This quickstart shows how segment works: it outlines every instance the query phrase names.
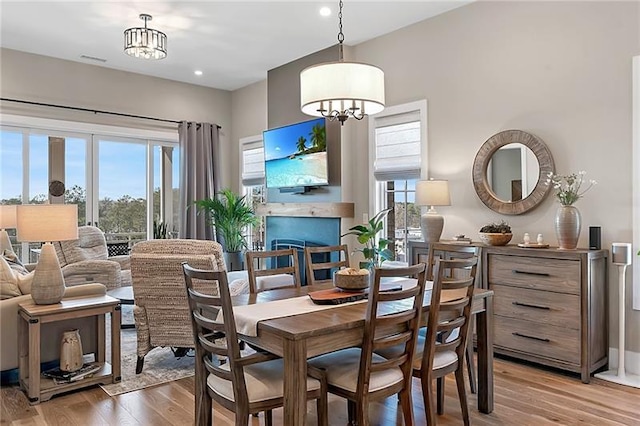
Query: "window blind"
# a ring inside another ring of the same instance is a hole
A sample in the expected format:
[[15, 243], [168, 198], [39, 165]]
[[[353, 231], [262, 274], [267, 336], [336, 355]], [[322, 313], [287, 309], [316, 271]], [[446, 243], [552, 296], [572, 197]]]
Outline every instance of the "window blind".
[[374, 135], [375, 141], [374, 175], [376, 180], [381, 181], [419, 179], [421, 174], [421, 143], [420, 114], [418, 110], [410, 112], [376, 118]]
[[254, 138], [248, 139], [242, 143], [242, 186], [252, 186], [264, 184], [265, 172], [265, 163], [263, 141], [261, 137], [258, 139]]

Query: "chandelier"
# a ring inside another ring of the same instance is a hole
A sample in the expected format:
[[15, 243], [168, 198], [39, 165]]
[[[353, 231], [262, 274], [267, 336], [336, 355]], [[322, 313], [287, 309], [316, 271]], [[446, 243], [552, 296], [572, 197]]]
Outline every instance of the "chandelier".
[[144, 21], [144, 28], [136, 27], [128, 29], [124, 31], [124, 52], [129, 55], [137, 58], [152, 59], [164, 59], [167, 55], [167, 37], [164, 33], [154, 29], [147, 28], [147, 22], [152, 20], [152, 16], [147, 14], [140, 14], [138, 17]]
[[300, 75], [301, 103], [302, 112], [309, 115], [326, 117], [332, 120], [338, 120], [342, 125], [350, 116], [360, 121], [367, 115], [375, 114], [383, 110], [385, 102], [384, 89], [384, 72], [378, 67], [364, 63], [348, 62], [343, 61], [343, 46], [344, 38], [342, 20], [343, 0], [339, 1], [339, 27], [338, 40], [339, 57], [337, 62], [323, 63], [311, 66], [303, 70]]

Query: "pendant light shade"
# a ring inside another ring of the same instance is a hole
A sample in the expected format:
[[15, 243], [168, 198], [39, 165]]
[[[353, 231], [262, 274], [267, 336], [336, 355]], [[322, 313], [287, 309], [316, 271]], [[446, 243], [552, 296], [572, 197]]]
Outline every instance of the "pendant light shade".
[[152, 15], [142, 14], [138, 16], [144, 21], [144, 28], [136, 27], [125, 30], [124, 35], [124, 52], [129, 55], [134, 57], [146, 59], [164, 59], [167, 55], [167, 35], [155, 29], [147, 28], [147, 22], [152, 20]]
[[361, 121], [366, 115], [375, 114], [382, 111], [385, 105], [384, 84], [384, 72], [378, 67], [364, 63], [352, 62], [344, 62], [343, 57], [343, 47], [344, 35], [342, 31], [342, 14], [343, 2], [340, 1], [339, 6], [340, 10], [338, 15], [339, 19], [338, 47], [339, 51], [338, 61], [319, 64], [308, 67], [301, 72], [300, 77], [301, 109], [303, 113], [313, 116], [327, 117], [331, 120], [338, 120], [343, 124], [350, 116]]

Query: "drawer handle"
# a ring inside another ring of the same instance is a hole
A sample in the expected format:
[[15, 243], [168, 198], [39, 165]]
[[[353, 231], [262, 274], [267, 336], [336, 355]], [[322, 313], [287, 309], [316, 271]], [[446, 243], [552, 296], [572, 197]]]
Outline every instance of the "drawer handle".
[[517, 270], [513, 270], [513, 273], [518, 274], [534, 275], [539, 276], [550, 276], [550, 274], [548, 273], [534, 272]]
[[515, 301], [511, 303], [514, 305], [519, 306], [532, 308], [546, 310], [550, 310], [550, 307], [537, 305], [529, 304]]
[[546, 342], [550, 342], [550, 339], [546, 338], [543, 338], [532, 336], [527, 335], [516, 332], [513, 332], [512, 335], [520, 337], [522, 337], [534, 340]]

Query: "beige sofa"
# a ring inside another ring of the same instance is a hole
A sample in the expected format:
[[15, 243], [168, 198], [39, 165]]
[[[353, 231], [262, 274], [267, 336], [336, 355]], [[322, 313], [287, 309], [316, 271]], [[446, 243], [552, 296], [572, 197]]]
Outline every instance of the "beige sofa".
[[[8, 370], [16, 369], [18, 365], [18, 312], [19, 304], [31, 300], [31, 295], [27, 294], [6, 299], [0, 301], [0, 369], [3, 373]], [[43, 325], [42, 330], [41, 361], [45, 362], [59, 359], [60, 349], [60, 338], [63, 331], [76, 328], [80, 329], [83, 349], [86, 354], [96, 350], [96, 339], [95, 335], [96, 317], [77, 320], [72, 319]], [[75, 297], [104, 295], [106, 291], [105, 285], [93, 283], [75, 286], [66, 288], [64, 298]]]

